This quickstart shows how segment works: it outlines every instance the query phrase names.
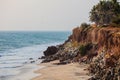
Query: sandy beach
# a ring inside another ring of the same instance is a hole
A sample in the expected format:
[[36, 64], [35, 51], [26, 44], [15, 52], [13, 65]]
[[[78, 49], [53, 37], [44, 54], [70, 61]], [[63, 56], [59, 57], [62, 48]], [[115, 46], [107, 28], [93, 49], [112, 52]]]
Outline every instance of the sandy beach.
[[61, 65], [57, 65], [55, 64], [59, 62], [58, 61], [54, 61], [49, 63], [43, 63], [39, 65], [41, 66], [45, 66], [45, 67], [34, 72], [36, 73], [43, 74], [39, 76], [32, 79], [33, 80], [87, 80], [91, 77], [87, 75], [88, 71], [86, 70], [84, 69], [86, 69], [88, 65], [84, 64], [73, 63], [69, 64]]

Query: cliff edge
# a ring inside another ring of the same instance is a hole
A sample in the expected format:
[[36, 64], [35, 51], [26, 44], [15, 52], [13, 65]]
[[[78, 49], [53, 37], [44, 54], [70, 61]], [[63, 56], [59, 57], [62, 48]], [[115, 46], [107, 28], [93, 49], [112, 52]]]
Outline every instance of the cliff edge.
[[[45, 56], [43, 62], [47, 62], [55, 60], [59, 60], [59, 63], [57, 64], [65, 64], [73, 62], [86, 63], [90, 65], [88, 69], [89, 70], [91, 75], [94, 76], [89, 80], [118, 80], [119, 75], [120, 71], [120, 60], [119, 62], [120, 54], [120, 28], [112, 27], [96, 27], [89, 25], [80, 25], [82, 26], [73, 29], [72, 33], [69, 37], [68, 40], [66, 40], [64, 44], [59, 45], [55, 46], [57, 47], [57, 52], [53, 54], [50, 53], [48, 49], [47, 52], [48, 50], [47, 54], [52, 54], [48, 56]], [[113, 69], [115, 70], [114, 74], [112, 74]], [[52, 46], [51, 48], [49, 46], [49, 50], [50, 49], [52, 50]]]

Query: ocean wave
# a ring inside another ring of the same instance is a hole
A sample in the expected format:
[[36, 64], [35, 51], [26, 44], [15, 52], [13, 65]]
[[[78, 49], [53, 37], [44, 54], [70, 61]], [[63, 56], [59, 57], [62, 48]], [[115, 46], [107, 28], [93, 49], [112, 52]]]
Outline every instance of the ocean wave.
[[35, 45], [27, 47], [17, 48], [19, 49], [14, 49], [10, 51], [7, 51], [1, 56], [0, 61], [0, 66], [1, 64], [0, 68], [17, 68], [15, 67], [19, 65], [20, 66], [24, 64], [24, 63], [29, 61], [29, 58], [37, 59], [43, 55], [43, 51], [49, 46], [53, 45], [57, 45], [61, 43], [60, 42], [58, 43], [52, 43], [39, 45]]

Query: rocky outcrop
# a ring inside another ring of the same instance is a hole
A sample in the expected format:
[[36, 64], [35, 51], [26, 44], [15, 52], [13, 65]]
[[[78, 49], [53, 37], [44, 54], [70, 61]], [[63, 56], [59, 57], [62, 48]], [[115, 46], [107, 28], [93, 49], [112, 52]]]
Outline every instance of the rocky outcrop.
[[68, 42], [68, 41], [63, 44], [65, 45], [59, 45], [59, 51], [58, 49], [57, 53], [49, 55], [50, 56], [44, 56], [44, 60], [41, 62], [49, 62], [55, 60], [59, 60], [61, 64], [64, 63], [68, 63], [72, 62], [72, 61], [76, 56], [77, 58], [78, 52], [77, 50], [79, 49], [72, 47], [71, 42]]
[[44, 51], [44, 55], [47, 56], [53, 55], [57, 53], [58, 52], [58, 48], [55, 46], [51, 46], [47, 48], [48, 49]]
[[42, 59], [42, 63], [44, 63], [56, 60], [58, 59], [58, 56], [56, 55], [52, 55], [48, 56], [45, 56], [43, 60]]
[[56, 46], [50, 46], [43, 52], [44, 54], [45, 55], [38, 59], [43, 59], [42, 62], [43, 63], [52, 61], [58, 59], [58, 56], [56, 54], [58, 51], [62, 46], [60, 45]]
[[107, 56], [106, 58], [105, 52], [101, 52], [101, 54], [100, 54], [96, 57], [94, 58], [89, 67], [89, 70], [93, 77], [88, 80], [119, 80], [120, 78], [120, 58], [117, 59], [114, 55], [112, 55], [108, 58]]

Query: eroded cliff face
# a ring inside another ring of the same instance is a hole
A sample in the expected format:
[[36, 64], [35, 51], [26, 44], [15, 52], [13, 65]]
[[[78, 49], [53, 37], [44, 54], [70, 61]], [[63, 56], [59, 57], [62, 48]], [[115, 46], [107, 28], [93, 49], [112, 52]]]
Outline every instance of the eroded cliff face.
[[110, 54], [110, 53], [114, 54], [112, 53], [119, 53], [120, 51], [120, 28], [107, 27], [101, 28], [96, 27], [94, 28], [87, 28], [83, 29], [79, 27], [78, 27], [74, 29], [73, 28], [72, 40], [73, 42], [76, 41], [81, 44], [90, 43], [95, 44], [97, 45], [96, 50], [96, 51], [100, 51], [104, 49], [106, 50], [106, 52]]
[[[77, 43], [81, 44], [85, 44], [92, 43], [90, 44], [95, 45], [95, 47], [91, 47], [90, 50], [89, 48], [86, 55], [90, 54], [89, 55], [89, 56], [93, 54], [92, 53], [96, 52], [99, 54], [96, 56], [92, 57], [92, 61], [88, 64], [90, 64], [89, 68], [90, 74], [91, 72], [93, 77], [89, 80], [119, 80], [120, 78], [120, 28], [110, 27], [106, 27], [100, 28], [96, 27], [86, 28], [83, 29], [82, 27], [78, 27], [73, 30], [72, 39], [71, 37], [72, 42], [76, 42], [77, 40]], [[89, 58], [88, 56], [87, 59]]]
[[[90, 61], [90, 65], [88, 69], [92, 75], [93, 77], [88, 80], [120, 80], [120, 28], [110, 27], [102, 27], [104, 28], [96, 27], [90, 27], [86, 28], [78, 27], [74, 29], [73, 30], [73, 34], [72, 32], [71, 39], [72, 43], [77, 42], [77, 45], [78, 43], [80, 47], [81, 44], [88, 45], [86, 44], [91, 44], [91, 47], [87, 47], [85, 50], [86, 54], [85, 53], [86, 58], [85, 61]], [[79, 61], [83, 58], [79, 57], [78, 61]], [[99, 54], [96, 55], [92, 55], [96, 53], [97, 53]]]

